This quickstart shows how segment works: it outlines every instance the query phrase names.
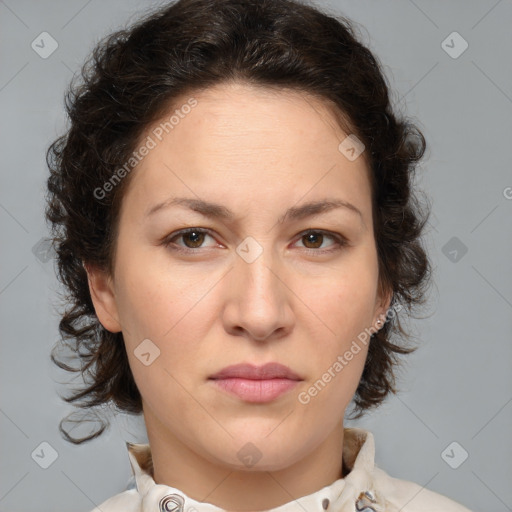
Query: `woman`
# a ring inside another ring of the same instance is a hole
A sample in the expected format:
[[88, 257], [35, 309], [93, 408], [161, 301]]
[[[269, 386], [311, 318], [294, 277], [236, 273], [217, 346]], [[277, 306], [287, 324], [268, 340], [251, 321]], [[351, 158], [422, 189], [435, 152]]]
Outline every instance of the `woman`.
[[[392, 394], [398, 355], [412, 352], [398, 314], [423, 303], [431, 267], [420, 238], [426, 219], [411, 189], [412, 171], [426, 148], [421, 131], [392, 112], [386, 81], [374, 56], [357, 40], [348, 20], [331, 17], [310, 6], [292, 1], [181, 0], [149, 15], [132, 28], [113, 34], [98, 45], [83, 71], [84, 81], [68, 93], [69, 132], [49, 147], [48, 218], [53, 225], [61, 279], [70, 291], [71, 303], [59, 324], [63, 337], [74, 342], [80, 367], [73, 368], [51, 355], [58, 366], [87, 375], [89, 383], [68, 399], [88, 408], [112, 403], [121, 411], [143, 414], [150, 444], [127, 444], [134, 477], [133, 486], [98, 506], [101, 512], [261, 510], [356, 511], [468, 511], [464, 506], [413, 483], [393, 478], [374, 464], [374, 436], [364, 429], [343, 427], [346, 410], [352, 401], [356, 419]], [[78, 444], [100, 435], [106, 425], [88, 437], [76, 440], [60, 427], [67, 439]]]

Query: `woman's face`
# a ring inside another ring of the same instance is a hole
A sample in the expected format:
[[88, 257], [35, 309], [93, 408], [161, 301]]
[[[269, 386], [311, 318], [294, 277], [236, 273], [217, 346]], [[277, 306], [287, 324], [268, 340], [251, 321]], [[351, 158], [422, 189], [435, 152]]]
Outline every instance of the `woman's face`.
[[[286, 467], [308, 455], [343, 424], [343, 415], [359, 383], [368, 347], [357, 338], [388, 310], [389, 302], [378, 296], [378, 263], [372, 223], [370, 187], [364, 158], [349, 159], [338, 147], [346, 136], [320, 101], [297, 92], [276, 92], [239, 85], [220, 85], [194, 95], [197, 105], [186, 109], [165, 129], [158, 123], [148, 129], [141, 141], [153, 147], [137, 166], [122, 202], [113, 279], [93, 279], [95, 308], [103, 325], [112, 332], [122, 330], [131, 369], [143, 399], [144, 414], [148, 432], [184, 446], [210, 461], [231, 467], [244, 468], [243, 451], [260, 451], [259, 469], [275, 470]], [[257, 366], [276, 361], [292, 370], [300, 380], [266, 383], [275, 392], [258, 395], [261, 383], [236, 380], [214, 381], [210, 377], [231, 364], [249, 363]], [[352, 206], [321, 207], [327, 202], [349, 202]], [[238, 385], [238, 395], [227, 390], [229, 383]], [[184, 228], [195, 228], [191, 234], [177, 234]], [[187, 103], [187, 96], [175, 108]]]

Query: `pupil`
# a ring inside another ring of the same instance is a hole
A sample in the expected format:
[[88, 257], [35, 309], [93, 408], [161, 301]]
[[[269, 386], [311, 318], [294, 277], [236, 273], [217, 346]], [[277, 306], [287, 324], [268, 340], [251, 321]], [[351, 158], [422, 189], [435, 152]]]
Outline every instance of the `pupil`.
[[[205, 235], [204, 234], [193, 231], [188, 233], [187, 232], [187, 237], [191, 238], [195, 238], [194, 239], [192, 242], [192, 247], [197, 247], [201, 245], [202, 239], [201, 237]], [[199, 239], [196, 238], [199, 237]]]
[[[317, 241], [315, 247], [315, 248], [321, 246], [322, 242], [322, 239], [323, 235], [319, 234], [309, 233], [311, 234], [306, 235], [307, 241], [307, 243], [311, 243], [315, 244], [315, 239], [317, 239]], [[318, 244], [318, 239], [320, 239], [320, 241]]]

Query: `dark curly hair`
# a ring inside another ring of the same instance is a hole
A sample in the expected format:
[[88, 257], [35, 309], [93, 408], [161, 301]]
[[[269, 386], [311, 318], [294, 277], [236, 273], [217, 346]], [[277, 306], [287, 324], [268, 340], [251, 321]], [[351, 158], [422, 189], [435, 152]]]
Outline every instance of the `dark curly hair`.
[[[135, 414], [142, 413], [142, 399], [130, 370], [122, 333], [108, 332], [100, 323], [93, 308], [84, 264], [91, 264], [112, 272], [120, 204], [131, 177], [129, 173], [107, 194], [98, 192], [132, 156], [147, 128], [166, 114], [179, 97], [225, 82], [242, 82], [263, 87], [303, 91], [321, 99], [331, 108], [345, 132], [355, 134], [364, 144], [371, 185], [374, 229], [379, 265], [379, 287], [392, 293], [391, 307], [398, 305], [411, 316], [417, 306], [424, 303], [432, 268], [420, 238], [431, 211], [418, 201], [412, 186], [413, 173], [427, 146], [422, 132], [406, 117], [395, 113], [390, 103], [389, 87], [377, 58], [359, 41], [352, 21], [296, 0], [180, 0], [147, 12], [133, 25], [113, 33], [100, 40], [81, 69], [80, 84], [73, 78], [65, 95], [65, 105], [71, 127], [50, 145], [45, 156], [49, 170], [46, 217], [50, 224], [60, 280], [64, 285], [66, 306], [59, 323], [61, 338], [52, 349], [51, 359], [60, 368], [81, 374], [85, 386], [63, 399], [84, 409], [113, 406], [119, 411]], [[367, 360], [354, 399], [356, 418], [381, 403], [390, 392], [396, 393], [394, 371], [400, 364], [400, 356], [418, 349], [410, 344], [413, 335], [401, 325], [400, 314], [393, 315], [371, 339]], [[103, 418], [97, 431], [81, 438], [73, 437], [62, 427], [69, 414], [58, 426], [65, 439], [76, 444], [98, 437], [110, 423]], [[56, 357], [56, 352], [66, 345], [77, 365], [72, 367]]]

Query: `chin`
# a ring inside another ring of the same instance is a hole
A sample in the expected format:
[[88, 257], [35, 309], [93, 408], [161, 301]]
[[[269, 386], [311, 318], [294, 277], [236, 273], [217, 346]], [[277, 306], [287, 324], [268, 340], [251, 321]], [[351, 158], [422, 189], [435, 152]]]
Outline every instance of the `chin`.
[[272, 432], [279, 422], [274, 422], [271, 429], [264, 428], [265, 433], [253, 427], [250, 431], [254, 432], [254, 435], [246, 431], [238, 436], [232, 433], [230, 451], [226, 453], [225, 443], [212, 446], [210, 452], [219, 463], [237, 471], [277, 471], [285, 469], [300, 460], [304, 455], [303, 450], [298, 451], [297, 446], [304, 447], [307, 443], [306, 439], [296, 439], [286, 434], [284, 430], [278, 434], [277, 430], [268, 437], [266, 432]]

